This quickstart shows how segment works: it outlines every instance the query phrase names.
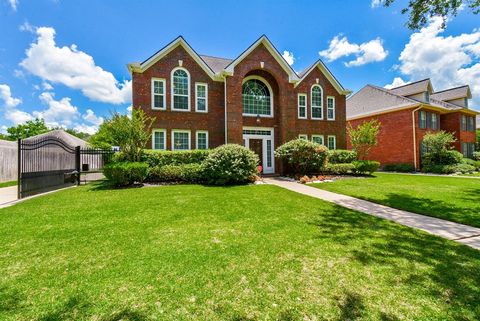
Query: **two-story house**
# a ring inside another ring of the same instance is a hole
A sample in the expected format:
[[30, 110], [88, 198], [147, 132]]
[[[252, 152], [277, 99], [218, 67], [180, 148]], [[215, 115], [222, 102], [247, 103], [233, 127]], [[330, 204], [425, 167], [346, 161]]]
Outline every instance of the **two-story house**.
[[230, 59], [199, 55], [183, 38], [179, 37], [141, 63], [132, 63], [128, 65], [133, 80], [133, 108], [139, 108], [155, 118], [152, 133], [151, 148], [161, 150], [209, 149], [227, 143], [242, 144], [258, 153], [264, 174], [280, 172], [281, 168], [275, 164], [274, 149], [285, 142], [300, 137], [326, 145], [331, 149], [346, 147], [346, 96], [351, 92], [343, 88], [320, 59], [300, 73], [294, 71], [266, 36], [262, 36], [234, 59]]
[[365, 121], [376, 119], [380, 121], [381, 127], [378, 138], [378, 145], [371, 150], [368, 158], [380, 161], [382, 164], [409, 163], [419, 169], [421, 165], [422, 141], [425, 133], [443, 130], [453, 133], [456, 139], [454, 148], [462, 153], [466, 157], [472, 157], [476, 141], [475, 130], [476, 116], [478, 112], [469, 108], [469, 101], [472, 97], [469, 86], [463, 86], [440, 91], [434, 92], [430, 79], [425, 79], [413, 83], [389, 89], [368, 85], [347, 99], [347, 120], [354, 128]]

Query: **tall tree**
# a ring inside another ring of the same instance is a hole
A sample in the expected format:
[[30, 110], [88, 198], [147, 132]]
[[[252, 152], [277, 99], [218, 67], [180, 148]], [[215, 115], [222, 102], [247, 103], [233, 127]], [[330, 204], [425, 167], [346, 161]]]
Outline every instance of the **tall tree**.
[[[409, 19], [406, 25], [409, 29], [416, 30], [426, 25], [431, 17], [436, 16], [441, 16], [443, 19], [443, 27], [447, 19], [447, 18], [456, 16], [460, 8], [467, 7], [472, 13], [477, 14], [480, 12], [480, 0], [409, 0], [408, 6], [402, 9], [402, 14], [409, 14]], [[386, 7], [391, 6], [396, 0], [378, 0]]]
[[24, 139], [30, 137], [48, 132], [49, 130], [45, 123], [43, 119], [36, 118], [35, 120], [31, 120], [19, 125], [7, 128], [7, 134], [8, 132], [7, 139], [12, 140]]

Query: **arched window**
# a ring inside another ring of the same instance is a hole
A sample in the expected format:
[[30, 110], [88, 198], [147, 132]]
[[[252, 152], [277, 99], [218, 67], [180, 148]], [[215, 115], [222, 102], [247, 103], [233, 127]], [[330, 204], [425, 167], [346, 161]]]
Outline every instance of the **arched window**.
[[323, 119], [323, 91], [320, 85], [313, 85], [311, 89], [311, 115], [312, 119]]
[[270, 89], [266, 83], [261, 80], [257, 78], [248, 79], [243, 83], [242, 92], [243, 114], [247, 115], [251, 115], [272, 116], [272, 110], [273, 102]]
[[171, 82], [172, 86], [172, 110], [186, 111], [190, 111], [190, 77], [188, 71], [182, 68], [177, 68], [172, 71], [172, 78]]

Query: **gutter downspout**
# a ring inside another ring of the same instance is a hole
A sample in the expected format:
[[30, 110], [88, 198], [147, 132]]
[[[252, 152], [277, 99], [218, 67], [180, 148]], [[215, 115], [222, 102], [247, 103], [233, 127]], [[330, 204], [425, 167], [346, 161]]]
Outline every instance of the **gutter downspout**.
[[412, 111], [412, 120], [413, 138], [413, 142], [414, 160], [414, 165], [416, 171], [417, 169], [417, 157], [416, 138], [416, 133], [415, 116], [415, 112], [421, 109], [422, 108], [421, 104], [420, 107], [417, 108]]
[[224, 82], [224, 114], [225, 122], [224, 126], [225, 136], [225, 144], [229, 143], [228, 142], [227, 129], [228, 129], [227, 124], [227, 76], [225, 75], [223, 76]]

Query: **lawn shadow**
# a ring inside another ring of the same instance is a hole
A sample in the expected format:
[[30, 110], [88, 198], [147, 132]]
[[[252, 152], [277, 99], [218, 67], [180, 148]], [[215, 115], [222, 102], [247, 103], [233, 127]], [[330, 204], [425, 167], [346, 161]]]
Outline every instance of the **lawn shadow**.
[[344, 298], [338, 301], [338, 306], [340, 310], [340, 315], [338, 319], [339, 321], [348, 320], [355, 320], [360, 318], [364, 314], [365, 307], [363, 303], [363, 299], [359, 295], [355, 293], [347, 292]]
[[[366, 214], [356, 213], [340, 206], [334, 205], [333, 209], [320, 212], [309, 223], [317, 226], [319, 233], [317, 237], [351, 247], [350, 258], [366, 266], [373, 265], [377, 267], [383, 266], [388, 269], [398, 268], [398, 276], [400, 284], [411, 284], [425, 292], [434, 300], [443, 300], [454, 319], [464, 319], [466, 310], [476, 319], [480, 319], [480, 252], [469, 247], [444, 240], [440, 238], [381, 219], [372, 217]], [[340, 307], [346, 317], [348, 307], [357, 306], [359, 311], [361, 300], [353, 294], [349, 299], [344, 301]], [[429, 268], [418, 271], [413, 267], [426, 264]], [[393, 320], [394, 316], [384, 315], [385, 320]]]
[[16, 289], [12, 289], [2, 286], [0, 288], [0, 312], [7, 311], [12, 311], [18, 309], [24, 299], [23, 295]]
[[76, 295], [71, 297], [62, 305], [57, 308], [53, 311], [37, 319], [37, 320], [42, 321], [51, 321], [70, 320], [88, 318], [89, 315], [87, 311], [91, 304], [83, 299], [81, 296]]
[[100, 319], [103, 321], [118, 321], [122, 320], [123, 321], [143, 321], [147, 320], [147, 317], [143, 314], [141, 313], [127, 308], [106, 318]]

